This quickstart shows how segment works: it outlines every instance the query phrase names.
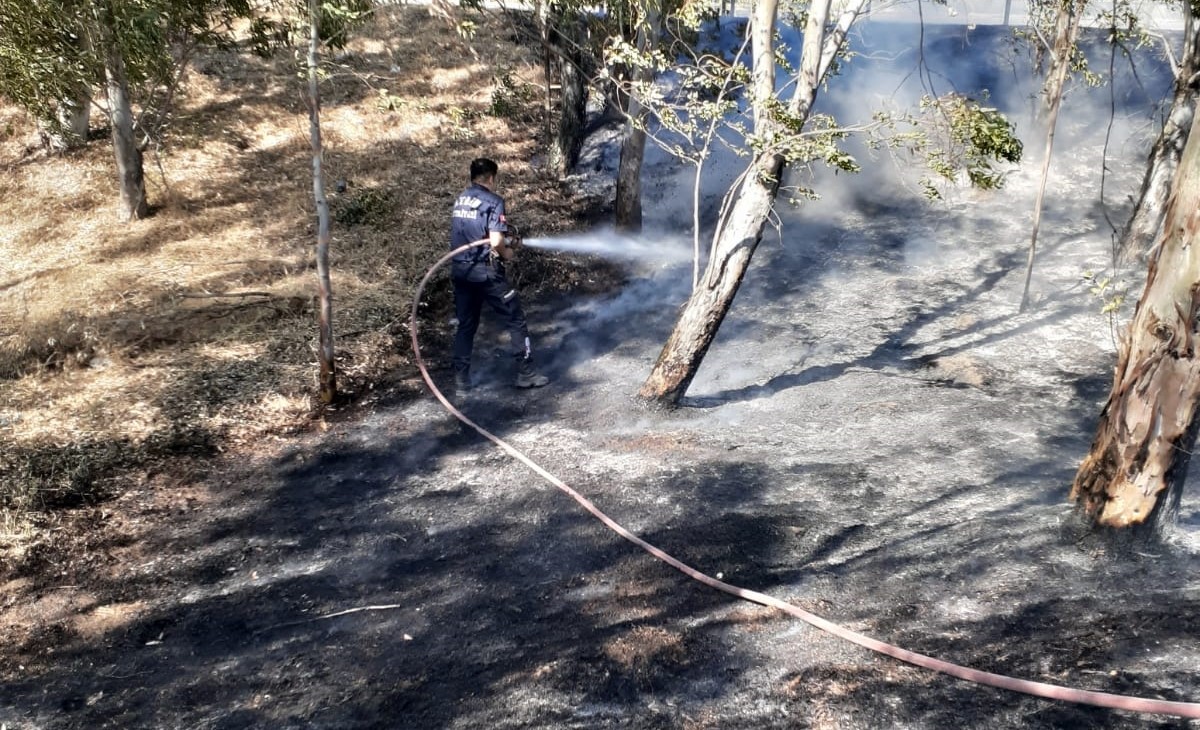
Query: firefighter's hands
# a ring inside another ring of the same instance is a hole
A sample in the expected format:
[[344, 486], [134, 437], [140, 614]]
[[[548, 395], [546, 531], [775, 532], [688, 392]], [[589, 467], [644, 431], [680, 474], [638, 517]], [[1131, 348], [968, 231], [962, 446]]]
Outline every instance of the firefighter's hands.
[[501, 238], [501, 242], [497, 245], [493, 245], [491, 250], [494, 256], [498, 257], [501, 261], [508, 261], [512, 260], [515, 254], [512, 246], [512, 242]]
[[518, 249], [523, 246], [523, 236], [519, 228], [514, 225], [510, 225], [508, 232], [506, 234], [508, 246], [513, 249]]

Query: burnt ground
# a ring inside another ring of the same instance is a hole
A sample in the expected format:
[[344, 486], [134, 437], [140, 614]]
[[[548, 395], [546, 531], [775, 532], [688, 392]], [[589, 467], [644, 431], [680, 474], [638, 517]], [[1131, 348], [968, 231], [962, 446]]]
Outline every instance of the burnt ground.
[[[487, 356], [498, 327], [480, 334], [481, 386], [465, 410], [584, 493], [629, 528], [693, 565], [911, 649], [983, 669], [1093, 689], [1181, 700], [1199, 699], [1200, 505], [1192, 489], [1165, 539], [1121, 545], [1082, 529], [1064, 498], [1107, 390], [1114, 355], [1109, 322], [1081, 274], [1105, 267], [1110, 236], [1097, 203], [1100, 142], [1081, 124], [1055, 174], [1031, 310], [1017, 314], [1037, 156], [999, 193], [958, 195], [932, 208], [898, 187], [831, 176], [825, 202], [807, 206], [766, 238], [741, 294], [682, 409], [665, 413], [642, 410], [630, 397], [651, 365], [688, 283], [687, 267], [632, 264], [629, 284], [609, 295], [531, 303], [532, 317], [551, 386], [533, 393], [505, 389], [502, 365]], [[1053, 703], [965, 684], [871, 655], [798, 622], [695, 584], [620, 540], [523, 467], [450, 418], [426, 396], [347, 419], [256, 458], [197, 464], [195, 474], [153, 475], [92, 516], [97, 530], [71, 562], [33, 560], [3, 591], [32, 599], [5, 607], [0, 723], [10, 728], [765, 728], [1118, 728], [1189, 727], [1186, 722]], [[676, 169], [653, 156], [647, 198], [669, 228]], [[1138, 166], [1111, 164], [1118, 192], [1137, 186]]]

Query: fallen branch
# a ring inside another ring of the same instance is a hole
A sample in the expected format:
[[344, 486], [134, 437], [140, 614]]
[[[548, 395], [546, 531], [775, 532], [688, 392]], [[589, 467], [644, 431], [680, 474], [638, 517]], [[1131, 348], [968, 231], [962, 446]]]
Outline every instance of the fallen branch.
[[381, 611], [402, 608], [404, 604], [389, 604], [385, 605], [376, 605], [357, 607], [315, 617], [307, 619], [299, 620], [277, 624], [256, 630], [253, 635], [264, 633], [275, 629], [301, 625], [334, 618], [355, 613], [371, 611]]
[[265, 297], [270, 298], [275, 295], [267, 292], [239, 292], [235, 293], [183, 293], [179, 295], [182, 298], [212, 298], [235, 297]]

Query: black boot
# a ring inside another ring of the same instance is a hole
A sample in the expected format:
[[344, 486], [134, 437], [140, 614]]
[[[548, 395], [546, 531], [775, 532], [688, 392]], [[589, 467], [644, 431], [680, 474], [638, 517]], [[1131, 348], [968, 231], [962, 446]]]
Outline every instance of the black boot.
[[545, 376], [535, 372], [530, 359], [526, 358], [518, 358], [517, 363], [517, 375], [514, 384], [516, 388], [536, 388], [545, 386], [549, 383], [549, 379]]

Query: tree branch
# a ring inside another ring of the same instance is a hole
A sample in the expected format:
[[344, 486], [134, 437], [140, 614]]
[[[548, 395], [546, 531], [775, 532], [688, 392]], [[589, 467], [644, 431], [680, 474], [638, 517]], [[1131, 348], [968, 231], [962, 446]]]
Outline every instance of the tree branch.
[[386, 605], [374, 605], [358, 607], [344, 610], [311, 618], [282, 623], [269, 626], [257, 630], [253, 633], [256, 635], [280, 628], [302, 625], [315, 622], [361, 612], [391, 610], [405, 607], [404, 604], [388, 604]]

